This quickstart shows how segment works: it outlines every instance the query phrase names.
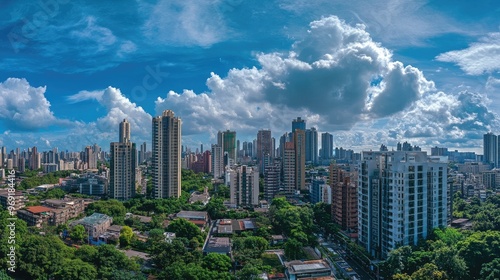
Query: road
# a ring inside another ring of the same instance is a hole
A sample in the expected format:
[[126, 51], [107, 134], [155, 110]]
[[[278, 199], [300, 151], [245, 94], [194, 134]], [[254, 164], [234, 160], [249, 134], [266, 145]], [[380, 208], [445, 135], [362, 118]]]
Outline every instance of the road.
[[[336, 273], [342, 273], [346, 274], [350, 276], [357, 275], [357, 278], [361, 280], [370, 280], [375, 279], [373, 276], [369, 275], [367, 271], [366, 271], [355, 261], [351, 258], [349, 258], [347, 253], [343, 249], [331, 242], [324, 242], [320, 245], [328, 251], [331, 252], [330, 249], [340, 257], [335, 260], [331, 260], [341, 267], [341, 271], [336, 271]], [[352, 268], [352, 271], [347, 271], [348, 267]]]

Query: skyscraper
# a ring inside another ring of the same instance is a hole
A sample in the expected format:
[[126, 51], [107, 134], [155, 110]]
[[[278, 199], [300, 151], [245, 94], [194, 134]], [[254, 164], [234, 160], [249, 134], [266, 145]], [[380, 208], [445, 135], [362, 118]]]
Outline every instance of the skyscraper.
[[295, 132], [296, 129], [299, 129], [305, 131], [306, 129], [306, 125], [305, 120], [301, 119], [301, 117], [297, 117], [297, 119], [294, 119], [292, 122], [292, 133]]
[[161, 116], [153, 117], [152, 122], [152, 169], [154, 193], [154, 198], [168, 198], [172, 197], [179, 198], [181, 193], [181, 119], [174, 116], [174, 112], [170, 110], [164, 110]]
[[125, 143], [130, 141], [130, 123], [125, 119], [120, 123], [119, 128], [119, 142], [121, 143]]
[[112, 142], [110, 145], [110, 178], [109, 193], [110, 197], [119, 200], [127, 200], [134, 197], [136, 185], [135, 171], [136, 165], [136, 145], [130, 141], [130, 125], [125, 118], [119, 125], [119, 142]]
[[229, 160], [230, 161], [225, 164], [232, 165], [233, 165], [237, 163], [237, 153], [236, 148], [237, 150], [236, 136], [236, 132], [234, 131], [227, 130], [222, 132], [220, 130], [218, 133], [218, 142], [217, 144], [223, 149], [223, 153], [227, 153], [227, 156]]
[[305, 161], [313, 164], [317, 164], [318, 162], [318, 133], [316, 129], [317, 128], [312, 127], [311, 129], [307, 129], [305, 133]]
[[272, 200], [279, 191], [280, 186], [281, 164], [280, 162], [273, 162], [273, 163], [267, 166], [266, 167], [264, 175], [264, 193], [265, 199], [269, 202], [273, 201]]
[[484, 134], [483, 137], [483, 147], [484, 161], [485, 163], [493, 165], [494, 167], [498, 167], [498, 154], [499, 156], [498, 149], [498, 137], [490, 132], [491, 133]]
[[211, 168], [213, 176], [216, 179], [222, 177], [224, 174], [224, 163], [222, 147], [216, 144], [213, 144], [211, 148]]
[[284, 153], [282, 165], [283, 165], [283, 178], [284, 190], [287, 195], [292, 195], [296, 193], [296, 172], [295, 167], [296, 163], [295, 154], [295, 148], [293, 142], [285, 142], [284, 147]]
[[322, 160], [326, 160], [330, 159], [333, 155], [333, 135], [327, 132], [321, 134], [321, 154], [320, 156]]
[[360, 243], [373, 257], [385, 259], [389, 251], [400, 245], [417, 245], [418, 240], [427, 238], [427, 234], [435, 227], [447, 227], [448, 209], [447, 158], [439, 157], [427, 157], [426, 152], [410, 151], [395, 151], [391, 152], [363, 152], [359, 167], [358, 210], [358, 234]]
[[295, 169], [296, 191], [305, 190], [305, 131], [300, 129], [296, 129], [293, 134], [293, 138], [295, 151]]
[[332, 188], [332, 215], [334, 222], [338, 224], [343, 230], [349, 230], [356, 233], [358, 225], [358, 211], [357, 182], [358, 180], [357, 173], [350, 173], [343, 170], [335, 163], [330, 163], [330, 185]]
[[259, 169], [261, 173], [264, 173], [265, 167], [265, 163], [264, 159], [267, 158], [271, 158], [272, 160], [272, 143], [271, 130], [259, 130], [257, 136], [257, 162], [259, 165]]

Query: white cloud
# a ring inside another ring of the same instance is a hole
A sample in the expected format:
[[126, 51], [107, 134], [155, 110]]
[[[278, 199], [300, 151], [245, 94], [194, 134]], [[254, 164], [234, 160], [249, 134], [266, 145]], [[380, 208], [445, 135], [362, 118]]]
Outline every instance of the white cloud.
[[161, 0], [155, 5], [150, 5], [143, 4], [142, 8], [149, 16], [143, 27], [144, 34], [151, 40], [162, 44], [178, 46], [201, 46], [205, 47], [217, 43], [226, 38], [228, 31], [222, 17], [217, 10], [217, 1], [175, 0]]
[[[94, 122], [86, 124], [80, 124], [80, 127], [73, 132], [78, 135], [85, 133], [87, 141], [91, 139], [96, 139], [100, 142], [104, 140], [109, 142], [112, 141], [117, 141], [119, 124], [123, 119], [127, 119], [131, 125], [131, 137], [133, 142], [143, 142], [150, 138], [151, 132], [151, 124], [152, 116], [145, 112], [143, 108], [132, 102], [122, 94], [120, 90], [112, 87], [105, 88], [107, 89], [88, 92], [90, 91], [82, 91], [74, 95], [67, 97], [70, 102], [74, 103], [86, 100], [96, 100], [101, 106], [105, 107], [107, 112], [105, 116], [99, 118]], [[73, 139], [75, 146], [79, 140]]]
[[101, 52], [106, 50], [117, 42], [117, 38], [110, 29], [100, 26], [96, 24], [96, 20], [93, 16], [88, 16], [76, 25], [85, 25], [85, 27], [80, 29], [74, 30], [69, 34], [74, 38], [78, 40], [90, 43], [94, 46], [96, 52]]
[[[351, 26], [334, 16], [311, 22], [309, 31], [305, 37], [295, 43], [288, 54], [278, 53], [258, 54], [257, 59], [261, 68], [232, 69], [224, 79], [214, 73], [207, 81], [209, 92], [198, 95], [191, 91], [185, 91], [181, 94], [170, 91], [166, 98], [159, 98], [156, 102], [157, 115], [164, 109], [171, 109], [184, 118], [187, 127], [185, 133], [198, 133], [209, 130], [214, 131], [228, 128], [247, 131], [254, 131], [263, 125], [281, 130], [289, 124], [292, 119], [298, 116], [314, 118], [326, 129], [349, 129], [360, 120], [388, 116], [407, 108], [425, 92], [433, 89], [433, 83], [426, 80], [421, 72], [417, 69], [392, 60], [391, 52], [373, 41], [362, 25]], [[376, 86], [370, 85], [373, 79], [382, 79], [383, 82]], [[400, 98], [403, 92], [404, 98]]]
[[451, 62], [455, 63], [466, 73], [470, 75], [481, 75], [485, 73], [492, 73], [500, 70], [500, 32], [487, 34], [488, 36], [481, 38], [478, 42], [471, 44], [468, 48], [461, 50], [457, 50], [444, 53], [441, 54], [436, 57], [437, 60], [445, 62]]
[[89, 91], [83, 90], [85, 91], [81, 91], [76, 94], [66, 97], [67, 101], [72, 104], [87, 100], [95, 100], [100, 101], [102, 97], [104, 91], [100, 90], [94, 91]]
[[60, 124], [66, 124], [67, 121], [57, 119], [50, 109], [50, 103], [45, 97], [46, 87], [34, 87], [30, 85], [26, 79], [13, 78], [9, 78], [0, 84], [0, 119], [8, 129], [17, 130], [38, 129]]

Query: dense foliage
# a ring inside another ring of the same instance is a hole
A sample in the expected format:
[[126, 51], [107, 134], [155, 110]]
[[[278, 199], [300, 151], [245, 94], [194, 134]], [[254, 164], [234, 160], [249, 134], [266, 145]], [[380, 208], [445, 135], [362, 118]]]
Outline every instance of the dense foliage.
[[460, 194], [456, 194], [454, 198], [454, 213], [460, 217], [470, 218], [473, 224], [472, 230], [460, 230], [452, 228], [435, 229], [427, 240], [414, 247], [408, 246], [402, 246], [392, 251], [386, 261], [382, 266], [382, 274], [391, 279], [499, 279], [500, 273], [500, 195], [491, 196], [483, 202], [476, 198], [466, 201], [460, 198]]

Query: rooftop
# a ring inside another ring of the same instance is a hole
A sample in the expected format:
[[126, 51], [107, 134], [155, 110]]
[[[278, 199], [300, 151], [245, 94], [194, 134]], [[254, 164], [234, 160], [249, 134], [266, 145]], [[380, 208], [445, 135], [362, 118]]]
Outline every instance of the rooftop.
[[210, 238], [206, 244], [205, 248], [203, 250], [204, 252], [208, 252], [208, 253], [212, 252], [225, 253], [230, 253], [231, 249], [231, 243], [229, 238], [227, 237], [210, 237]]
[[26, 208], [27, 210], [28, 211], [34, 214], [37, 214], [45, 212], [51, 212], [53, 209], [47, 207], [41, 206], [31, 206]]
[[100, 224], [104, 222], [109, 219], [113, 219], [112, 218], [104, 214], [98, 213], [94, 213], [90, 216], [85, 217], [78, 222], [88, 224], [92, 225], [99, 224]]
[[181, 211], [176, 214], [176, 216], [179, 218], [192, 219], [197, 219], [201, 220], [208, 219], [208, 212], [204, 211]]

